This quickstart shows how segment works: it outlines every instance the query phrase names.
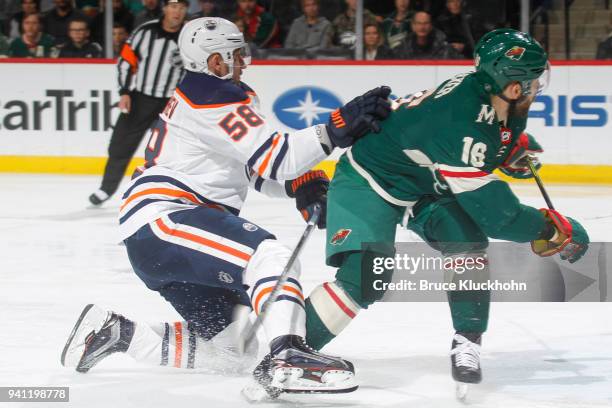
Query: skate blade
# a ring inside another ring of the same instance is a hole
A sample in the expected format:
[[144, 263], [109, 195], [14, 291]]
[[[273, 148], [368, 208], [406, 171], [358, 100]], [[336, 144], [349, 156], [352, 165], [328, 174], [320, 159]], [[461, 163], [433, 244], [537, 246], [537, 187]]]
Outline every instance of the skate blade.
[[92, 304], [88, 304], [81, 313], [71, 332], [62, 352], [61, 357], [61, 364], [66, 367], [77, 367], [85, 350], [85, 340], [93, 331], [98, 332], [102, 327], [108, 316], [109, 313]]
[[455, 394], [457, 399], [461, 402], [466, 402], [468, 393], [469, 391], [469, 384], [467, 383], [462, 383], [458, 382], [456, 383]]
[[358, 387], [354, 380], [354, 372], [342, 370], [330, 370], [324, 373], [320, 382], [311, 380], [303, 377], [303, 370], [295, 367], [283, 367], [275, 370], [271, 384], [272, 387], [280, 389], [285, 393], [296, 394], [326, 394], [347, 393], [355, 391]]

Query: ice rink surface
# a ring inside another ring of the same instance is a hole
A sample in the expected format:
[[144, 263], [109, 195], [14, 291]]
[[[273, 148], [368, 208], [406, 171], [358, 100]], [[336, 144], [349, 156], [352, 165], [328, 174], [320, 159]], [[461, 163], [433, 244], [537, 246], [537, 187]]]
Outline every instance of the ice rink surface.
[[[220, 375], [198, 370], [183, 370], [139, 365], [125, 355], [113, 355], [84, 376], [61, 366], [59, 353], [83, 305], [92, 302], [121, 313], [137, 321], [178, 321], [178, 316], [161, 297], [147, 289], [132, 272], [123, 246], [116, 244], [116, 215], [119, 200], [114, 199], [101, 209], [87, 209], [87, 196], [97, 187], [98, 177], [30, 175], [0, 175], [2, 190], [0, 225], [0, 386], [70, 386], [70, 403], [33, 404], [37, 407], [185, 407], [212, 408], [248, 406], [239, 393], [249, 377]], [[471, 390], [467, 405], [474, 407], [612, 407], [612, 303], [496, 303], [492, 305], [489, 329], [483, 340], [483, 383]], [[355, 363], [360, 389], [352, 394], [327, 396], [288, 396], [264, 406], [284, 407], [451, 407], [465, 405], [455, 401], [448, 354], [453, 331], [446, 303], [381, 303], [362, 313], [343, 334], [324, 349], [327, 353], [341, 355]], [[583, 222], [593, 241], [609, 241], [612, 234], [612, 187], [550, 186], [550, 193], [558, 209]], [[269, 230], [290, 246], [296, 243], [304, 225], [290, 200], [271, 200], [253, 192], [241, 215]], [[316, 231], [302, 257], [305, 294], [321, 281], [333, 279], [334, 270], [324, 265], [324, 233]], [[540, 207], [544, 204], [535, 187], [523, 185], [514, 188], [524, 202]], [[414, 235], [401, 230], [397, 240], [414, 240]], [[27, 403], [0, 404], [4, 407], [33, 406]]]

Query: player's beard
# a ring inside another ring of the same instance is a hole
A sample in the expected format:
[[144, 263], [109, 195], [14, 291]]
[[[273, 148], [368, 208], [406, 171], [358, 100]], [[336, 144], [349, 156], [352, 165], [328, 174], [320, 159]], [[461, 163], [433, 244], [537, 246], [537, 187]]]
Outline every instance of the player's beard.
[[509, 104], [508, 115], [510, 117], [526, 118], [528, 115], [529, 109], [535, 98], [531, 96], [530, 96], [514, 101]]

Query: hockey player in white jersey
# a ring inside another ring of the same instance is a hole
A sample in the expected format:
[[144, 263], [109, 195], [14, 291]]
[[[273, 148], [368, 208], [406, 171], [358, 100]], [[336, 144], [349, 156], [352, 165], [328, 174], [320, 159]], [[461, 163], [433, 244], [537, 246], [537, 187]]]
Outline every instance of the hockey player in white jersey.
[[[390, 113], [389, 88], [381, 87], [370, 91], [334, 111], [327, 125], [317, 125], [287, 135], [270, 129], [259, 109], [256, 94], [239, 79], [250, 59], [243, 36], [233, 23], [219, 18], [200, 18], [187, 23], [180, 34], [179, 47], [187, 71], [150, 134], [143, 168], [138, 169], [123, 197], [119, 215], [120, 229], [133, 269], [146, 285], [169, 301], [185, 321], [151, 326], [131, 321], [122, 316], [89, 304], [79, 318], [62, 354], [62, 364], [84, 372], [113, 352], [125, 352], [140, 361], [185, 368], [205, 366], [211, 361], [202, 356], [216, 355], [231, 356], [231, 347], [215, 347], [231, 337], [235, 308], [248, 306], [258, 313], [272, 291], [291, 252], [269, 232], [238, 216], [250, 186], [270, 196], [295, 198], [298, 210], [308, 220], [316, 204], [325, 208], [328, 180], [323, 171], [309, 171], [336, 147], [348, 147], [367, 132], [379, 130], [379, 122]], [[304, 343], [305, 323], [304, 298], [299, 281], [300, 269], [296, 263], [262, 325], [270, 345], [270, 353], [253, 373], [262, 384], [286, 392], [348, 392], [355, 389], [353, 365], [345, 360], [316, 352]], [[325, 214], [318, 221], [321, 228], [325, 226]]]

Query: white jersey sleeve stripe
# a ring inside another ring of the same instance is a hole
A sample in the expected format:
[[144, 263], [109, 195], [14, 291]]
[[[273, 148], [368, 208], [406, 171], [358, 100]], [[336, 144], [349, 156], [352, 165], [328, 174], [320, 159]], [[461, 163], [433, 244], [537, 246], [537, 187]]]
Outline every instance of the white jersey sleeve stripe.
[[274, 159], [271, 169], [270, 176], [271, 180], [277, 180], [277, 175], [278, 169], [287, 154], [289, 142], [288, 141], [288, 134], [284, 134], [284, 139], [278, 153]]
[[278, 145], [278, 144], [281, 139], [281, 135], [277, 133], [274, 137], [270, 147], [258, 166], [256, 161], [254, 168], [259, 176], [264, 177], [269, 165], [273, 154]]
[[497, 175], [472, 167], [460, 167], [443, 165], [439, 165], [439, 172], [444, 178], [453, 193], [456, 194], [473, 191], [482, 187], [493, 181], [500, 180]]

